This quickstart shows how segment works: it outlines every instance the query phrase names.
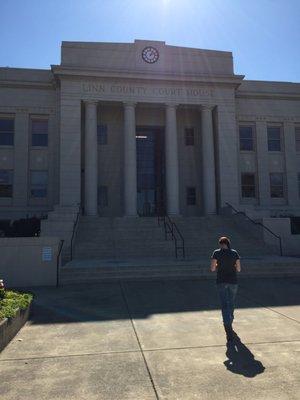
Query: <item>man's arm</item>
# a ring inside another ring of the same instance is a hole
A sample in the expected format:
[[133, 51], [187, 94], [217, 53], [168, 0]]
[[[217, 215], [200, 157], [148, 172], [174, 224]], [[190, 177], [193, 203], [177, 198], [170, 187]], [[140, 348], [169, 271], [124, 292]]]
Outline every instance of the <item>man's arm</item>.
[[236, 266], [236, 270], [237, 272], [241, 272], [241, 266], [240, 259], [237, 259], [236, 261], [235, 268]]
[[213, 258], [211, 260], [210, 268], [212, 272], [215, 272], [217, 267], [217, 260]]

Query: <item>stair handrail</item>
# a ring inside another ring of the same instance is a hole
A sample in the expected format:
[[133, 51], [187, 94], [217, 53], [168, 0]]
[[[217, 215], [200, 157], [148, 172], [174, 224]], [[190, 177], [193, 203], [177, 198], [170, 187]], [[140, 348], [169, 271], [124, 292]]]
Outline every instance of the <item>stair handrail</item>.
[[226, 202], [225, 204], [235, 212], [235, 214], [239, 214], [244, 216], [244, 217], [250, 221], [255, 225], [259, 225], [260, 226], [267, 231], [276, 238], [277, 238], [279, 242], [280, 256], [283, 256], [282, 243], [282, 239], [280, 235], [278, 235], [269, 228], [262, 223], [263, 222], [256, 221], [247, 215], [246, 212], [238, 210], [233, 206], [230, 203]]
[[82, 207], [81, 204], [78, 204], [78, 210], [75, 221], [74, 221], [72, 233], [70, 245], [70, 261], [72, 261], [73, 257], [73, 243], [75, 235], [76, 229], [77, 231], [77, 226], [79, 221], [79, 217], [82, 211]]
[[[165, 214], [166, 215], [158, 215], [158, 225], [160, 225], [160, 222], [163, 221], [164, 227], [165, 236], [165, 240], [169, 239], [168, 238], [168, 234], [171, 234], [171, 237], [174, 242], [175, 248], [175, 257], [178, 258], [178, 250], [182, 250], [182, 255], [184, 259], [185, 257], [185, 242], [184, 238], [177, 225], [174, 221], [172, 221], [169, 215]], [[179, 239], [181, 241], [181, 245], [178, 244]], [[177, 233], [178, 237], [176, 236], [175, 232]]]
[[64, 241], [62, 238], [59, 243], [58, 251], [57, 255], [56, 264], [56, 287], [60, 286], [59, 285], [59, 272], [60, 260], [60, 256], [63, 248], [64, 242]]

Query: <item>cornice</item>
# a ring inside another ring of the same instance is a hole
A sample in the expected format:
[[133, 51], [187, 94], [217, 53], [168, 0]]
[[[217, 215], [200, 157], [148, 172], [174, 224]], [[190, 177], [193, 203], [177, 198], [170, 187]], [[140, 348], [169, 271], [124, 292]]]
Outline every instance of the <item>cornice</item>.
[[52, 114], [56, 114], [56, 106], [29, 106], [31, 107], [15, 105], [17, 106], [0, 106], [0, 112], [3, 113], [37, 113]]
[[268, 99], [289, 100], [300, 100], [300, 93], [292, 93], [294, 92], [288, 93], [282, 93], [276, 92], [272, 93], [268, 92], [245, 92], [247, 91], [239, 92], [240, 91], [236, 92], [236, 98], [251, 99]]
[[54, 80], [50, 82], [39, 82], [25, 81], [5, 80], [0, 80], [0, 87], [13, 88], [24, 88], [45, 89], [49, 89], [54, 90], [56, 87]]
[[167, 73], [149, 73], [149, 71], [138, 71], [116, 70], [109, 70], [111, 71], [91, 68], [87, 69], [56, 65], [52, 65], [51, 68], [54, 75], [65, 78], [68, 77], [103, 78], [127, 79], [149, 81], [164, 81], [177, 82], [206, 83], [228, 85], [234, 87], [238, 87], [241, 83], [245, 75], [209, 75], [201, 74], [197, 75], [193, 74], [185, 74], [183, 75]]

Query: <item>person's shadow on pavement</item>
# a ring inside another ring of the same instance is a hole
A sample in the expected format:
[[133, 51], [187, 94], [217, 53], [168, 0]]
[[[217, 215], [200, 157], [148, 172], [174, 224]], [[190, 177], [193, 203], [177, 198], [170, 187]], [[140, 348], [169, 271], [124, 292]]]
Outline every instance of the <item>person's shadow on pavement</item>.
[[249, 378], [252, 378], [259, 374], [264, 372], [265, 368], [261, 362], [255, 359], [254, 355], [251, 352], [246, 345], [241, 342], [240, 338], [236, 335], [233, 341], [227, 343], [227, 347], [226, 356], [229, 359], [223, 362], [227, 369], [233, 373], [239, 374]]

